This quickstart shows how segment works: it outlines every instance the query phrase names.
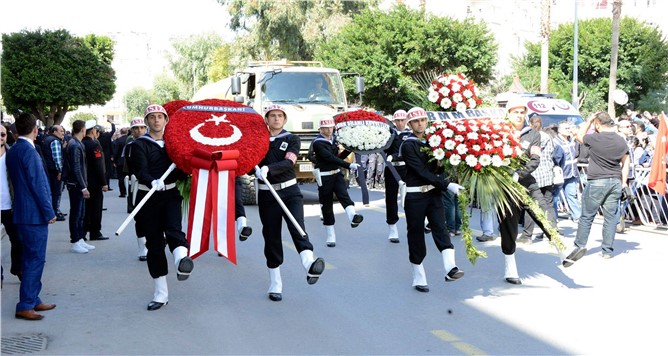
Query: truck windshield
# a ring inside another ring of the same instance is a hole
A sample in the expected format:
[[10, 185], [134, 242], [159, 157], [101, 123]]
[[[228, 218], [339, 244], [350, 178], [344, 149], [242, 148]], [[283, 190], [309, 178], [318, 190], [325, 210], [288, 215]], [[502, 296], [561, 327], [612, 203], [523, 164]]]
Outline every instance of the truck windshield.
[[267, 78], [262, 85], [262, 99], [264, 102], [269, 101], [278, 103], [321, 104], [344, 105], [344, 93], [339, 73], [291, 72], [282, 72], [273, 74], [268, 73]]

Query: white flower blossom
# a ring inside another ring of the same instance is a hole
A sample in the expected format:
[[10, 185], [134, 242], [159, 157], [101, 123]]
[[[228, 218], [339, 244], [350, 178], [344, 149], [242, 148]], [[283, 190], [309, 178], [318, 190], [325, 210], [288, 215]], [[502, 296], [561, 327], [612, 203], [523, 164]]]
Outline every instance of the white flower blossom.
[[457, 83], [453, 83], [450, 87], [450, 89], [454, 92], [459, 92], [461, 88], [461, 85]]
[[442, 134], [443, 134], [444, 137], [449, 138], [453, 137], [454, 133], [454, 131], [450, 129], [444, 129]]
[[502, 150], [504, 156], [511, 156], [513, 152], [513, 151], [512, 147], [505, 145]]
[[468, 149], [466, 145], [464, 144], [459, 144], [456, 148], [458, 154], [462, 155], [467, 153], [468, 151]]
[[431, 135], [429, 139], [429, 145], [432, 147], [437, 147], [440, 145], [441, 141], [441, 137], [438, 135]]
[[469, 132], [467, 135], [467, 139], [472, 140], [478, 140], [479, 136], [478, 133], [474, 132]]
[[497, 155], [493, 155], [492, 158], [492, 165], [495, 167], [501, 167], [503, 164], [503, 160], [501, 160], [500, 156]]
[[445, 109], [449, 109], [451, 107], [452, 103], [452, 101], [448, 98], [443, 98], [440, 102], [440, 106]]
[[471, 91], [472, 90], [467, 89], [465, 90], [464, 90], [462, 94], [463, 94], [464, 97], [468, 99], [469, 97], [470, 99], [473, 94]]
[[444, 148], [449, 151], [454, 150], [456, 146], [456, 142], [454, 140], [448, 139], [450, 140], [446, 140], [444, 144]]
[[476, 145], [471, 146], [471, 149], [475, 151], [480, 151], [481, 148], [480, 145], [474, 144]]
[[439, 98], [439, 96], [438, 92], [430, 90], [428, 94], [428, 100], [431, 102], [437, 102]]
[[453, 166], [457, 166], [459, 165], [461, 161], [461, 157], [459, 155], [455, 154], [454, 154], [449, 157], [449, 163]]
[[455, 135], [454, 140], [459, 142], [463, 142], [464, 140], [464, 136], [460, 135]]
[[464, 112], [467, 108], [465, 103], [461, 102], [456, 105], [456, 110], [460, 112]]
[[477, 103], [476, 102], [473, 98], [471, 98], [467, 100], [468, 107], [472, 109], [476, 107]]
[[445, 157], [445, 153], [443, 149], [439, 148], [433, 151], [433, 156], [435, 159], [440, 161], [441, 160]]
[[458, 103], [462, 102], [463, 98], [461, 94], [457, 92], [453, 96], [452, 94], [452, 99], [453, 101]]
[[473, 155], [467, 155], [465, 159], [466, 163], [469, 167], [474, 167], [477, 165], [478, 161], [478, 159]]
[[448, 96], [450, 92], [450, 89], [448, 87], [444, 86], [440, 88], [438, 92], [442, 95], [444, 96]]
[[479, 163], [484, 167], [489, 165], [492, 163], [492, 159], [490, 155], [486, 154], [484, 154], [479, 157]]

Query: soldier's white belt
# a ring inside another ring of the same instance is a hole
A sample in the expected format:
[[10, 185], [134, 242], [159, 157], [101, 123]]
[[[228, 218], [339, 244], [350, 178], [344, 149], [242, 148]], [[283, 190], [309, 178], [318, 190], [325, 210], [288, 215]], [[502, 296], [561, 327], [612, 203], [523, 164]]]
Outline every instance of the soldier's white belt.
[[326, 176], [333, 175], [340, 172], [340, 169], [334, 169], [336, 170], [326, 171], [320, 171], [320, 176]]
[[[297, 182], [296, 178], [292, 179], [282, 183], [273, 184], [271, 185], [274, 189], [275, 190], [279, 190], [295, 185]], [[269, 187], [263, 182], [259, 182], [258, 187], [259, 190], [269, 190]]]
[[436, 188], [432, 185], [423, 185], [425, 186], [407, 187], [406, 188], [406, 193], [424, 193], [428, 192], [433, 189], [435, 189]]
[[402, 166], [406, 165], [406, 162], [404, 161], [394, 161], [392, 162], [391, 162], [393, 166]]
[[[150, 191], [151, 188], [147, 186], [142, 184], [138, 184], [137, 187], [138, 190], [146, 191]], [[168, 183], [170, 184], [165, 184], [165, 190], [168, 190], [176, 187], [176, 184], [174, 183]]]

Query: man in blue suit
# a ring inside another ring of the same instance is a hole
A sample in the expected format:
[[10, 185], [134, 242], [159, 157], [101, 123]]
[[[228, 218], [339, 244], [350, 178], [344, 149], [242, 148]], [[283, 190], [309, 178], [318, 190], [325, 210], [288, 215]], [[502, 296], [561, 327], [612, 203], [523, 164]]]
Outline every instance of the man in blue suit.
[[16, 121], [16, 127], [19, 138], [8, 152], [6, 162], [8, 173], [14, 187], [13, 218], [19, 233], [19, 238], [23, 246], [23, 259], [22, 263], [23, 275], [20, 287], [20, 298], [16, 308], [15, 317], [19, 319], [32, 320], [40, 320], [44, 317], [36, 312], [54, 309], [56, 304], [45, 304], [40, 300], [39, 295], [42, 286], [41, 279], [45, 263], [48, 232], [48, 224], [56, 222], [56, 217], [51, 201], [51, 195], [48, 179], [41, 159], [35, 148], [34, 141], [38, 133], [35, 116], [28, 113], [22, 113]]

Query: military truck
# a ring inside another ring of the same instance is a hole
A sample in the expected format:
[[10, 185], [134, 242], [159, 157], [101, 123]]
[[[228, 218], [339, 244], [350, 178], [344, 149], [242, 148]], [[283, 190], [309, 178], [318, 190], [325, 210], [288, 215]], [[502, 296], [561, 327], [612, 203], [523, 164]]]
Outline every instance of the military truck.
[[[324, 67], [320, 61], [289, 61], [284, 59], [277, 61], [250, 61], [246, 68], [223, 80], [203, 87], [193, 96], [193, 101], [211, 98], [215, 98], [238, 101], [252, 107], [262, 115], [265, 107], [278, 103], [286, 109], [287, 119], [285, 129], [299, 136], [301, 140], [301, 148], [295, 168], [299, 181], [313, 180], [313, 165], [307, 158], [309, 145], [318, 133], [320, 119], [326, 116], [330, 117], [349, 110], [342, 79], [342, 74], [336, 69]], [[249, 177], [244, 177], [244, 204], [255, 204], [255, 192]], [[364, 90], [364, 79], [355, 73], [347, 75], [356, 75], [356, 94], [360, 95]]]

